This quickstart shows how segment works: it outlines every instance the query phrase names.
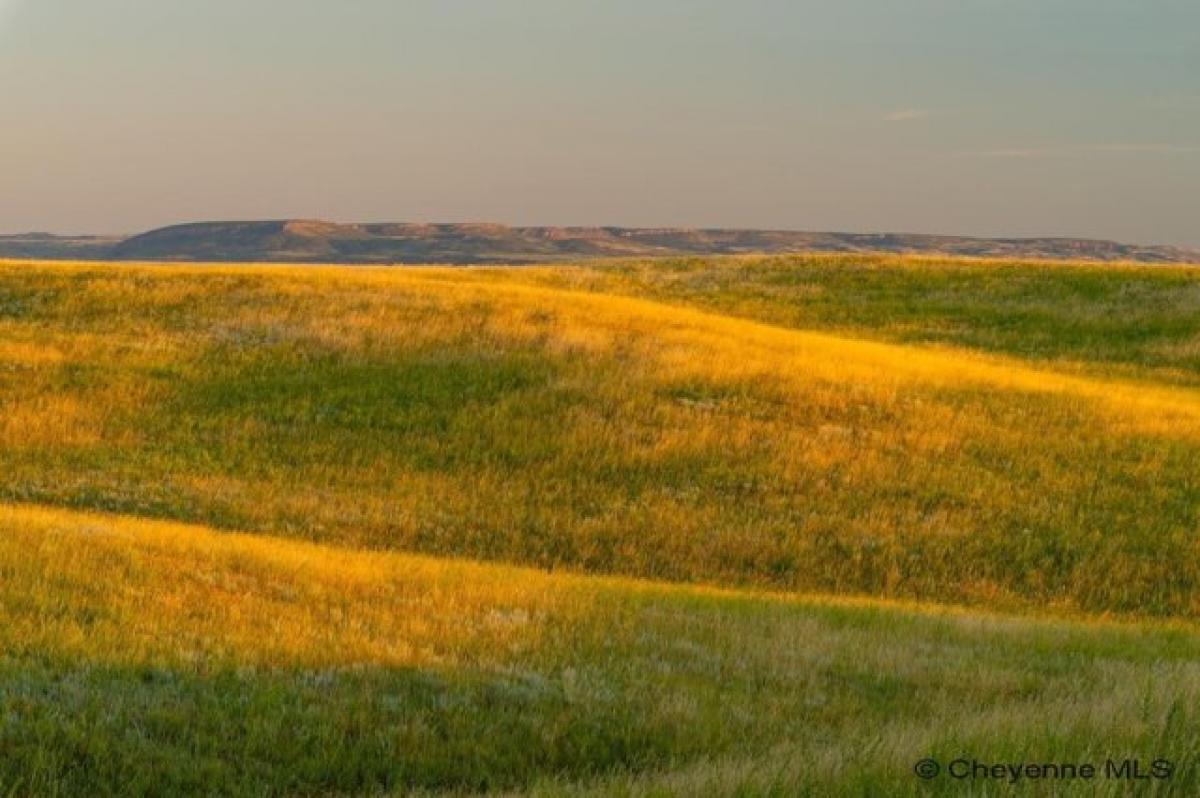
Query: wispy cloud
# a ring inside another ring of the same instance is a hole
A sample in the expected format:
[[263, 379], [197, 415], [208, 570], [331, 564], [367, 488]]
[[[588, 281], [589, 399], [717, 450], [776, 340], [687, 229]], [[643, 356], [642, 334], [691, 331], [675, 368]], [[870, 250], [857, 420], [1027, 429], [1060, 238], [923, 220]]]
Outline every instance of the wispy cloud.
[[1145, 102], [1148, 106], [1160, 109], [1192, 109], [1200, 107], [1200, 94], [1183, 94], [1177, 93], [1154, 96], [1147, 98]]
[[1110, 144], [1093, 145], [1089, 149], [1094, 152], [1133, 153], [1175, 153], [1200, 152], [1200, 146], [1179, 145], [1155, 143], [1118, 143]]
[[890, 122], [899, 122], [912, 121], [926, 118], [932, 115], [930, 111], [923, 109], [912, 109], [910, 108], [891, 111], [885, 115], [884, 120]]
[[968, 154], [976, 157], [989, 158], [1010, 158], [1019, 159], [1044, 157], [1055, 154], [1055, 150], [1032, 148], [1013, 148], [1009, 149], [1002, 149], [982, 151]]
[[1200, 145], [1182, 145], [1158, 143], [1109, 143], [1105, 144], [1092, 144], [1051, 148], [1008, 148], [961, 153], [966, 157], [1005, 159], [1025, 159], [1055, 157], [1067, 157], [1088, 154], [1175, 154], [1200, 152]]

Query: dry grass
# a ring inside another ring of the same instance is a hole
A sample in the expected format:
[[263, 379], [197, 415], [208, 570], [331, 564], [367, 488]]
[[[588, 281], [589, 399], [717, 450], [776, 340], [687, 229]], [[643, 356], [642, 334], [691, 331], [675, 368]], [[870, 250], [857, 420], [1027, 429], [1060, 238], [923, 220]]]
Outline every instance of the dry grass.
[[[1183, 794], [1200, 784], [1191, 754], [1200, 738], [1200, 719], [1192, 710], [1200, 696], [1200, 639], [1190, 627], [1011, 619], [934, 607], [752, 594], [573, 576], [393, 554], [366, 553], [181, 525], [24, 507], [0, 507], [0, 782], [21, 794], [357, 792], [419, 787], [434, 790], [516, 789], [545, 795], [926, 794], [909, 769], [923, 755], [1087, 761], [1150, 755], [1172, 757], [1181, 769], [1171, 784]], [[1124, 794], [1121, 784], [1100, 785], [1100, 794]]]
[[1194, 364], [1196, 270], [796, 258], [494, 270], [0, 264], [0, 674], [0, 794], [156, 793], [301, 794], [504, 789], [541, 794], [917, 794], [910, 762], [923, 755], [1069, 759], [1169, 755], [1179, 759], [1181, 795], [1196, 791], [1196, 618], [1200, 613], [1200, 365]]
[[[3, 273], [12, 339], [22, 347], [0, 373], [6, 421], [0, 428], [0, 496], [16, 500], [155, 516], [371, 548], [396, 549], [664, 579], [963, 602], [993, 606], [1193, 616], [1200, 561], [1195, 545], [1200, 402], [1193, 388], [1055, 371], [998, 355], [904, 346], [780, 328], [647, 301], [503, 282], [488, 272], [452, 270], [322, 270], [215, 267], [11, 267]], [[61, 359], [30, 363], [30, 350], [60, 352]]]

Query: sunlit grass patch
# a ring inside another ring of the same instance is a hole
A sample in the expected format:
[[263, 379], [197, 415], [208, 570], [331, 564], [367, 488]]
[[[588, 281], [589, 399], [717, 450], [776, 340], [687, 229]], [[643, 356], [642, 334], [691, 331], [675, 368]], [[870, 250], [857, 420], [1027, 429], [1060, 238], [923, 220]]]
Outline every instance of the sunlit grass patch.
[[[1191, 541], [1197, 522], [1200, 400], [1193, 389], [1031, 367], [1012, 357], [908, 346], [790, 329], [637, 299], [530, 285], [541, 272], [331, 270], [213, 267], [8, 267], [3, 277], [30, 313], [9, 325], [23, 346], [62, 352], [62, 359], [24, 363], [0, 384], [7, 413], [0, 452], [0, 494], [10, 499], [168, 518], [335, 543], [682, 581], [964, 602], [997, 607], [1194, 616], [1200, 556]], [[993, 277], [972, 265], [955, 278], [958, 290]], [[900, 261], [894, 269], [930, 281], [922, 266]], [[860, 280], [893, 267], [877, 263]]]
[[818, 329], [900, 343], [938, 344], [1008, 354], [1078, 372], [1139, 377], [1197, 385], [1200, 364], [1191, 345], [1200, 329], [1200, 269], [1186, 266], [1031, 262], [853, 255], [792, 256], [634, 260], [580, 264], [570, 269], [537, 266], [514, 274], [493, 270], [480, 273], [500, 283], [514, 280], [593, 291], [648, 297], [799, 329]]
[[366, 553], [178, 525], [26, 507], [0, 507], [0, 784], [39, 794], [147, 790], [161, 792], [355, 792], [503, 788], [559, 793], [744, 794], [775, 784], [785, 793], [857, 794], [867, 783], [897, 794], [917, 794], [909, 769], [919, 756], [976, 750], [993, 757], [1130, 755], [1152, 749], [1181, 763], [1175, 787], [1195, 786], [1198, 773], [1188, 756], [1200, 734], [1200, 719], [1188, 709], [1200, 696], [1196, 633], [1189, 627], [1014, 619], [929, 607], [753, 594], [558, 574], [386, 553]]

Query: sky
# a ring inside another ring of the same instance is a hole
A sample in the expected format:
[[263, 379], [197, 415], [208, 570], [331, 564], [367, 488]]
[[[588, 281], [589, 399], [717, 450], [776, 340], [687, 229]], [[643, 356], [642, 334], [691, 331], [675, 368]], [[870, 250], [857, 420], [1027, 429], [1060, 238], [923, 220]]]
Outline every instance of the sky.
[[1059, 235], [1200, 246], [1200, 2], [1185, 0], [336, 0], [0, 0], [0, 232], [133, 232], [181, 221], [299, 217], [351, 221], [493, 221], [513, 224], [737, 227], [1018, 236]]

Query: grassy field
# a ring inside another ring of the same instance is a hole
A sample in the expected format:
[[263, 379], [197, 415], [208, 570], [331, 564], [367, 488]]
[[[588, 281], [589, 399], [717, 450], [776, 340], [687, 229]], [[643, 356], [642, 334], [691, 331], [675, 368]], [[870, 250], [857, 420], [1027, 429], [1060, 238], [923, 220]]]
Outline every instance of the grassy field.
[[[1002, 793], [1003, 784], [916, 779], [915, 760], [1072, 761], [1170, 757], [1175, 778], [1138, 789], [1184, 795], [1198, 793], [1200, 655], [1200, 268], [802, 257], [608, 263], [517, 269], [385, 269], [0, 263], [0, 794], [343, 794], [497, 790], [550, 795], [873, 795]], [[1128, 782], [1052, 786], [1119, 796]]]
[[[517, 277], [548, 286], [645, 297], [797, 329], [819, 329], [850, 336], [906, 344], [941, 345], [1015, 356], [1060, 369], [1195, 385], [1200, 382], [1200, 284], [1195, 267], [931, 259], [870, 256], [722, 258], [657, 261], [616, 261], [563, 269], [529, 269]], [[498, 279], [513, 280], [515, 275], [492, 272]]]
[[38, 794], [359, 792], [404, 787], [433, 789], [531, 789], [540, 794], [928, 794], [909, 770], [919, 758], [976, 752], [997, 761], [1101, 761], [1106, 757], [1173, 756], [1180, 769], [1172, 784], [1184, 791], [1200, 790], [1200, 773], [1191, 757], [1200, 739], [1200, 638], [1181, 628], [1011, 619], [925, 607], [783, 597], [565, 575], [390, 554], [374, 554], [178, 525], [38, 509], [0, 508], [1, 681], [0, 783]]

